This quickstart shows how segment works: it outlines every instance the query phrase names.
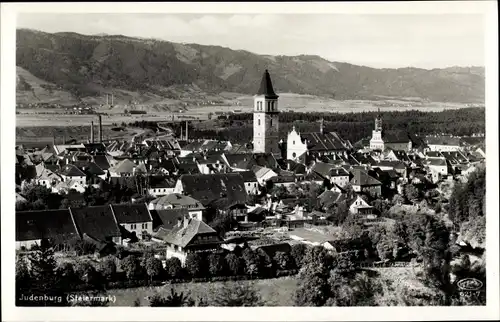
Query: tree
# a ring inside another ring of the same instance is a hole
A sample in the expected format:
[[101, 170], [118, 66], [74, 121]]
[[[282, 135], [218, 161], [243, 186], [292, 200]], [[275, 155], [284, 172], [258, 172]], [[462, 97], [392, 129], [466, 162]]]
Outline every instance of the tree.
[[102, 276], [90, 262], [86, 261], [82, 262], [78, 262], [76, 266], [75, 271], [79, 278], [82, 282], [88, 285], [96, 286], [101, 285], [101, 278]]
[[32, 278], [28, 266], [27, 259], [22, 256], [18, 256], [16, 260], [15, 266], [15, 270], [16, 298], [16, 305], [18, 306], [22, 303], [20, 300], [22, 294], [28, 294], [31, 284]]
[[214, 276], [218, 276], [223, 274], [225, 270], [225, 262], [223, 257], [219, 254], [215, 253], [211, 253], [208, 257], [208, 262], [210, 275]]
[[308, 247], [304, 244], [300, 243], [302, 244], [296, 244], [292, 245], [290, 254], [296, 267], [301, 268], [303, 264], [303, 259], [307, 250]]
[[213, 293], [211, 297], [213, 299], [211, 304], [214, 306], [233, 307], [246, 307], [261, 306], [263, 305], [262, 300], [260, 296], [256, 290], [250, 283], [246, 282], [240, 282], [235, 285], [231, 283], [226, 282], [212, 290]]
[[163, 266], [161, 260], [158, 259], [154, 257], [149, 257], [146, 262], [145, 265], [146, 272], [149, 277], [150, 277], [150, 281], [151, 281], [162, 276], [164, 272]]
[[386, 235], [379, 240], [379, 241], [376, 246], [377, 252], [380, 259], [384, 261], [386, 260], [390, 260], [394, 259], [393, 255], [393, 251], [395, 247], [394, 242], [391, 238]]
[[117, 271], [116, 262], [115, 258], [111, 256], [106, 256], [108, 257], [103, 258], [102, 262], [100, 263], [99, 270], [102, 275], [105, 279], [109, 281], [114, 280]]
[[290, 268], [291, 264], [291, 258], [289, 254], [284, 252], [276, 252], [276, 253], [273, 259], [279, 269], [286, 270]]
[[149, 298], [149, 303], [150, 307], [179, 307], [194, 306], [194, 301], [188, 296], [183, 293], [184, 292], [179, 293], [175, 292], [173, 288], [172, 288], [170, 293], [167, 297], [163, 297], [159, 294], [155, 294]]
[[346, 201], [342, 201], [341, 203], [335, 204], [327, 210], [328, 215], [327, 220], [331, 222], [335, 225], [342, 225], [345, 221], [349, 214], [349, 206], [348, 206]]
[[[38, 248], [28, 255], [31, 279], [31, 282], [28, 289], [29, 293], [39, 297], [41, 299], [35, 301], [27, 300], [19, 300], [19, 304], [26, 306], [64, 306], [66, 303], [65, 286], [58, 283], [56, 272], [57, 268], [53, 249], [47, 239], [42, 239]], [[61, 298], [61, 301], [54, 301], [53, 298]]]
[[245, 262], [245, 269], [246, 273], [252, 276], [258, 275], [259, 271], [259, 259], [257, 255], [251, 248], [245, 248], [242, 253], [242, 257]]
[[202, 277], [206, 275], [206, 267], [204, 261], [202, 257], [199, 253], [193, 252], [195, 253], [190, 253], [186, 256], [185, 265], [186, 268], [189, 274], [193, 277]]
[[64, 262], [57, 267], [57, 272], [56, 270], [58, 280], [61, 284], [65, 285], [68, 290], [74, 289], [75, 286], [81, 283], [81, 280], [77, 274], [77, 273], [73, 264], [69, 262]]
[[182, 275], [182, 266], [181, 262], [178, 258], [174, 257], [173, 257], [166, 260], [165, 269], [166, 272], [170, 278], [175, 279], [180, 278]]
[[141, 267], [139, 259], [134, 255], [130, 255], [121, 260], [121, 261], [120, 265], [122, 270], [125, 272], [128, 279], [133, 280], [140, 278], [142, 274], [142, 267]]
[[415, 201], [419, 199], [420, 199], [420, 191], [412, 184], [407, 184], [404, 189], [404, 193], [406, 198], [411, 201]]
[[299, 286], [295, 292], [294, 301], [296, 306], [324, 306], [329, 296], [329, 292], [328, 285], [324, 278], [317, 276], [309, 276], [299, 282]]
[[231, 274], [232, 275], [236, 276], [240, 274], [243, 270], [243, 265], [242, 261], [237, 255], [233, 253], [228, 253], [225, 257], [226, 266]]
[[395, 194], [393, 198], [392, 202], [394, 205], [403, 204], [404, 204], [404, 197], [399, 194]]

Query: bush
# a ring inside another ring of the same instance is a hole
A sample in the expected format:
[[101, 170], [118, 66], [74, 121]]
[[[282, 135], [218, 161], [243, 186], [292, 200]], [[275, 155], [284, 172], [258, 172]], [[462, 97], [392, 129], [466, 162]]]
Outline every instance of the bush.
[[237, 255], [233, 253], [228, 253], [225, 258], [226, 266], [230, 274], [235, 275], [236, 275], [240, 274], [243, 270], [244, 264], [243, 262]]
[[141, 277], [143, 272], [140, 263], [139, 259], [134, 255], [130, 255], [126, 257], [121, 261], [120, 265], [122, 269], [126, 274], [127, 278], [133, 280], [133, 279], [137, 279]]
[[178, 258], [174, 257], [167, 259], [165, 265], [165, 270], [169, 278], [174, 279], [172, 280], [178, 279], [182, 277], [182, 271], [183, 271], [181, 262]]
[[186, 258], [185, 265], [185, 267], [189, 274], [193, 277], [199, 277], [206, 276], [206, 265], [205, 265], [203, 257], [198, 253], [189, 253]]
[[103, 259], [99, 266], [99, 270], [102, 275], [106, 280], [111, 281], [115, 279], [116, 277], [117, 269], [116, 265], [115, 258], [111, 256], [108, 256], [104, 258]]

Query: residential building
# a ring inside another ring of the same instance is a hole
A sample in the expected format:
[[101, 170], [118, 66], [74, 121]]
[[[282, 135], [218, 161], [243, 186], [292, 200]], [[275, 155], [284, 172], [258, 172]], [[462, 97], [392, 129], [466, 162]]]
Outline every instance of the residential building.
[[167, 246], [166, 253], [166, 259], [174, 257], [179, 259], [184, 267], [187, 255], [192, 252], [214, 252], [220, 250], [220, 246], [223, 241], [219, 236], [217, 232], [202, 221], [194, 219], [182, 219], [172, 230], [168, 231], [160, 228], [155, 238], [163, 240]]
[[30, 211], [20, 211], [16, 212], [15, 224], [16, 228], [16, 249], [20, 249], [22, 247], [29, 249], [35, 245], [39, 246], [42, 239], [47, 239], [55, 242], [59, 242], [74, 238], [80, 238], [76, 225], [69, 210], [65, 209], [66, 210], [52, 210]]
[[201, 202], [187, 195], [179, 193], [173, 193], [163, 196], [154, 200], [149, 203], [148, 208], [150, 210], [167, 210], [172, 209], [176, 210], [181, 209], [186, 209], [190, 218], [193, 218], [199, 220], [203, 220], [203, 212], [205, 209]]
[[381, 196], [381, 182], [372, 177], [366, 172], [362, 170], [356, 169], [351, 171], [353, 176], [350, 182], [351, 186], [352, 186], [354, 191], [360, 193], [368, 193], [372, 195]]
[[354, 202], [350, 205], [349, 211], [353, 214], [359, 215], [362, 216], [367, 219], [373, 219], [377, 217], [373, 212], [373, 207], [371, 206], [364, 200], [359, 196], [358, 196]]
[[112, 242], [119, 245], [122, 245], [122, 232], [113, 213], [113, 211], [110, 205], [104, 206], [96, 206], [81, 208], [70, 208], [69, 210], [73, 217], [75, 223], [82, 238], [85, 236], [90, 239], [100, 243], [107, 243]]
[[133, 204], [131, 205], [111, 205], [111, 208], [117, 222], [117, 223], [140, 239], [144, 239], [146, 235], [151, 235], [153, 231], [153, 220], [151, 215], [146, 204]]

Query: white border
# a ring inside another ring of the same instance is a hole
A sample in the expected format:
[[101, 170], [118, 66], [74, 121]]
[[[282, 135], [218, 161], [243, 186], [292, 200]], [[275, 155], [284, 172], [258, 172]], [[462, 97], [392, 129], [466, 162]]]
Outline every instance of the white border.
[[[40, 320], [63, 321], [128, 321], [155, 320], [198, 321], [202, 320], [223, 321], [238, 321], [279, 320], [283, 321], [382, 320], [427, 320], [454, 319], [458, 320], [499, 319], [499, 301], [498, 257], [499, 253], [498, 183], [498, 58], [498, 22], [496, 1], [453, 1], [443, 2], [433, 1], [429, 2], [391, 2], [329, 3], [323, 2], [289, 3], [120, 3], [35, 3], [1, 4], [1, 138], [2, 174], [1, 178], [2, 214], [2, 318], [6, 321], [31, 321]], [[303, 13], [388, 14], [419, 14], [479, 13], [485, 15], [486, 47], [486, 84], [487, 182], [487, 300], [487, 307], [426, 307], [334, 308], [193, 308], [186, 309], [120, 308], [14, 308], [14, 284], [14, 203], [14, 184], [15, 90], [15, 36], [16, 14], [20, 12], [141, 13]]]

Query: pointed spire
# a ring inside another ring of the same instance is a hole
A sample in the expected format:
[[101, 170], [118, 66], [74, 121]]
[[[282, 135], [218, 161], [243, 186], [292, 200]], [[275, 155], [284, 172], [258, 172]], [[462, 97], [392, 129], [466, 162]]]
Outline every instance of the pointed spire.
[[256, 94], [259, 95], [263, 95], [267, 98], [274, 99], [278, 98], [278, 96], [274, 91], [270, 75], [267, 69], [266, 69], [263, 75], [258, 93]]

